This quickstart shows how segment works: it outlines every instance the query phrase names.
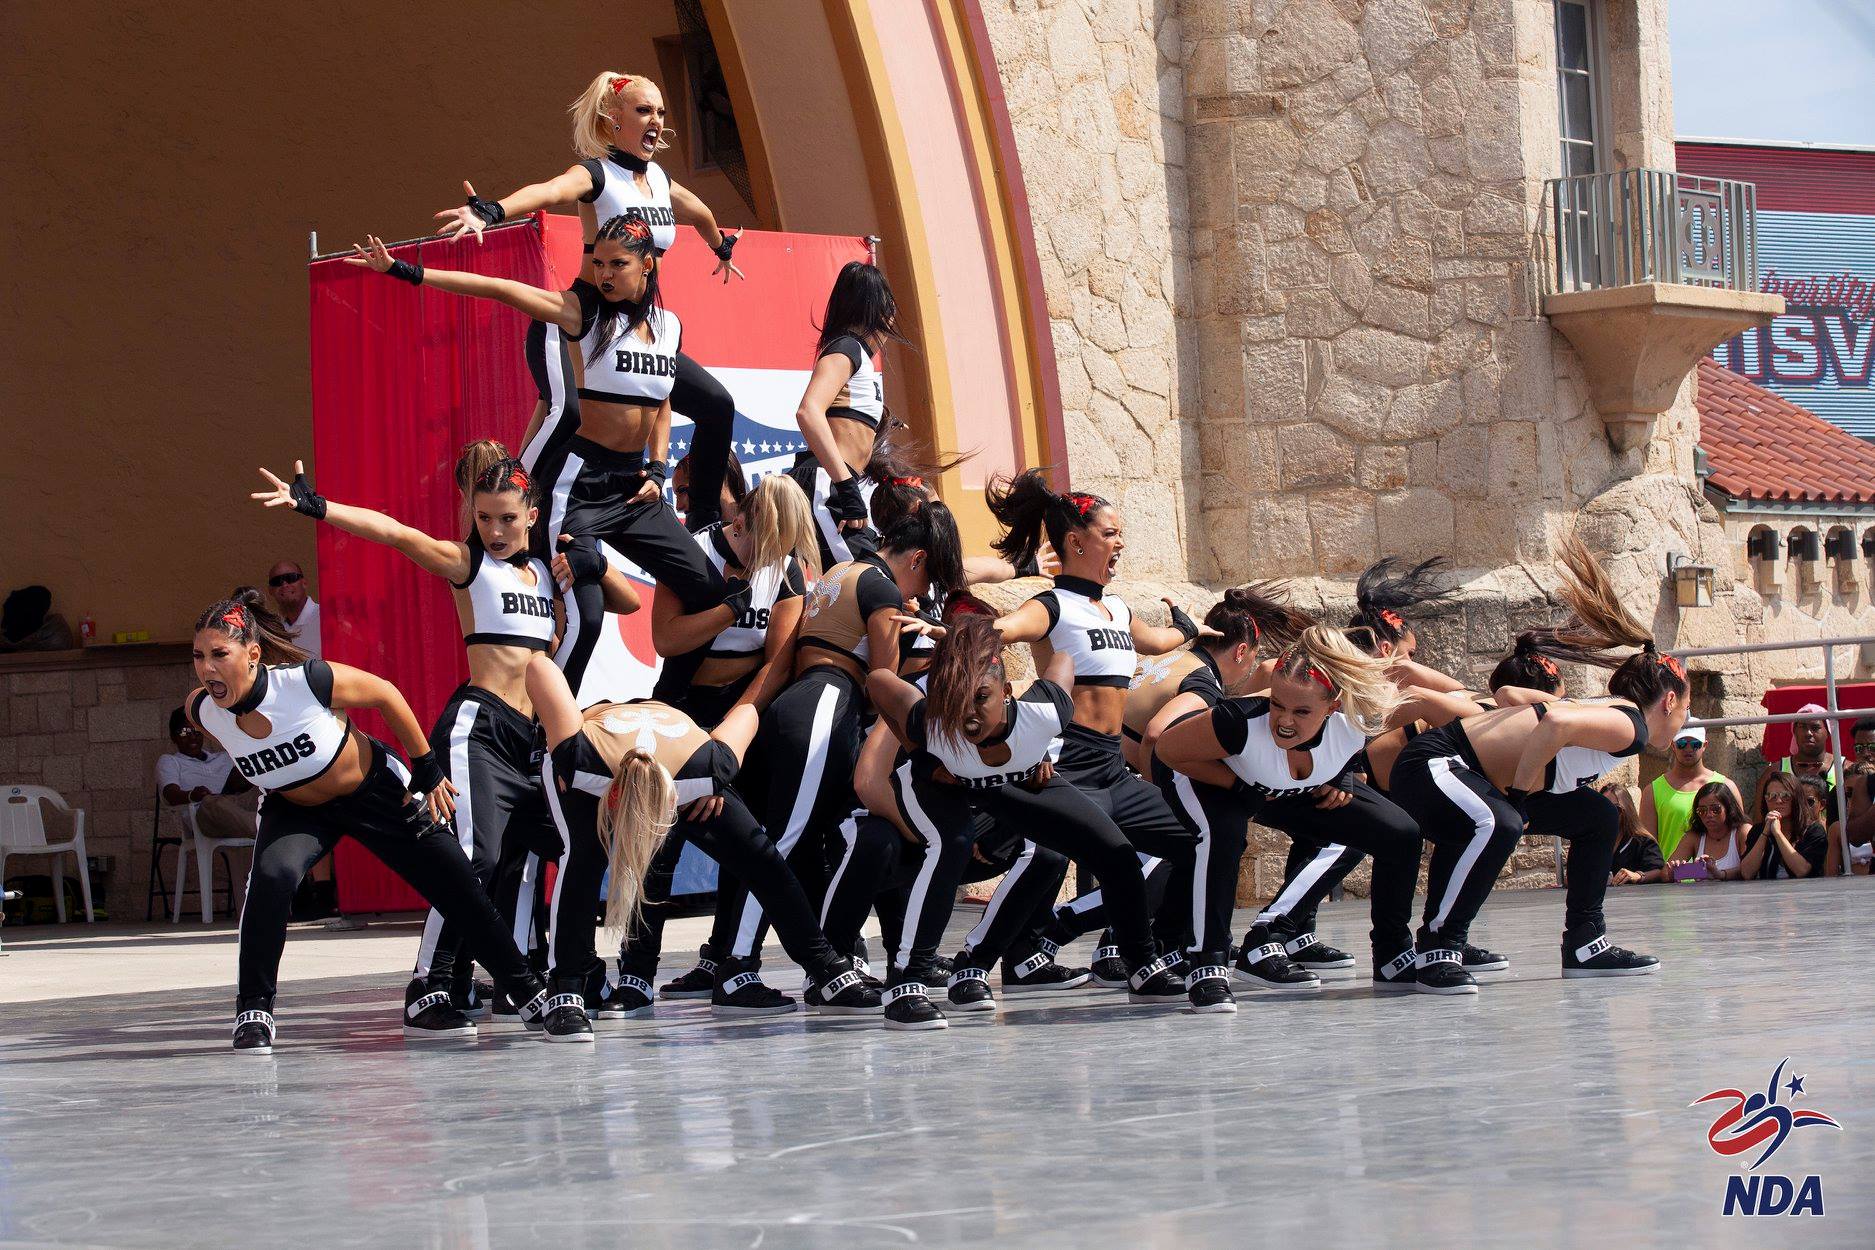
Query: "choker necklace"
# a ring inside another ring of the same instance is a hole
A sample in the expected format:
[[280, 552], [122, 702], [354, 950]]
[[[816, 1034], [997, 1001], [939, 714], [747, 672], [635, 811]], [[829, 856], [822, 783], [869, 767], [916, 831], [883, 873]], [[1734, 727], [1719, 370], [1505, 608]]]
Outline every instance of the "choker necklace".
[[1065, 574], [1057, 574], [1054, 580], [1055, 587], [1080, 594], [1092, 600], [1098, 600], [1103, 597], [1104, 586], [1088, 579]]
[[628, 153], [615, 146], [608, 149], [608, 157], [622, 167], [635, 173], [645, 173], [650, 163], [647, 159]]
[[259, 664], [256, 668], [250, 689], [244, 696], [229, 707], [231, 713], [238, 716], [253, 712], [263, 700], [267, 692], [269, 682], [267, 665]]

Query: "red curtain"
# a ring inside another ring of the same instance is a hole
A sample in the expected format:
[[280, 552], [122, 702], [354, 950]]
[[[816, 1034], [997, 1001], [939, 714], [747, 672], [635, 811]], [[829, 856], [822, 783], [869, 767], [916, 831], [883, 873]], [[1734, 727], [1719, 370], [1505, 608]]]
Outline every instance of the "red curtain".
[[[1765, 691], [1760, 702], [1770, 715], [1793, 714], [1806, 704], [1826, 705], [1826, 688], [1821, 684], [1777, 687]], [[1791, 725], [1787, 722], [1764, 726], [1762, 753], [1768, 761], [1780, 761], [1790, 754], [1792, 743]], [[1851, 683], [1837, 685], [1837, 702], [1839, 709], [1875, 709], [1875, 683]], [[1834, 721], [1835, 753], [1845, 755], [1850, 744], [1853, 719]]]

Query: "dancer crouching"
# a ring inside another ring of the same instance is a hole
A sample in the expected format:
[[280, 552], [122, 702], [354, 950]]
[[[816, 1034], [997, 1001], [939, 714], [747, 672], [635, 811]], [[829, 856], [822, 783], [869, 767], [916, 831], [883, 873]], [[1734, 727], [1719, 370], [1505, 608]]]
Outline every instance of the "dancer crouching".
[[771, 916], [786, 951], [805, 971], [825, 1013], [846, 1014], [877, 1013], [880, 999], [822, 936], [801, 886], [732, 785], [757, 724], [755, 709], [742, 704], [713, 731], [705, 733], [686, 714], [659, 702], [601, 703], [581, 712], [561, 671], [543, 655], [530, 662], [525, 683], [549, 747], [541, 772], [547, 799], [566, 845], [553, 895], [550, 943], [553, 996], [545, 1004], [545, 1036], [551, 1042], [590, 1042], [594, 1034], [584, 1004], [598, 960], [594, 922], [602, 879], [610, 872], [605, 923], [609, 929], [623, 928], [639, 907], [645, 876], [660, 843], [673, 827], [744, 882]]
[[[313, 659], [287, 641], [284, 623], [264, 606], [256, 590], [207, 608], [194, 625], [193, 664], [200, 685], [184, 703], [189, 719], [230, 753], [244, 776], [264, 793], [247, 893], [240, 920], [238, 996], [233, 1045], [237, 1053], [271, 1054], [276, 1028], [272, 1013], [291, 900], [306, 872], [346, 834], [355, 838], [441, 912], [533, 1028], [541, 1017], [547, 995], [472, 873], [469, 862], [445, 824], [454, 810], [453, 792], [404, 696], [386, 680], [358, 669]], [[382, 716], [410, 757], [408, 768], [341, 714], [348, 708], [369, 708]]]

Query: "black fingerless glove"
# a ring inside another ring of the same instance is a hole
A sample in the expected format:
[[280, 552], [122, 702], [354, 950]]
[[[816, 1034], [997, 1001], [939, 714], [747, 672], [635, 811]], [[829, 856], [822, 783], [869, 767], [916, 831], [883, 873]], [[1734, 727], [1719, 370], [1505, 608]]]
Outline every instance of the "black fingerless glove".
[[721, 231], [721, 241], [712, 250], [719, 260], [726, 262], [730, 260], [740, 233], [732, 234], [726, 231]]
[[424, 269], [421, 264], [413, 264], [400, 259], [394, 259], [389, 269], [385, 271], [387, 276], [417, 286], [422, 286]]
[[1184, 637], [1187, 643], [1199, 637], [1200, 629], [1197, 623], [1181, 608], [1176, 605], [1169, 605], [1171, 623]]
[[472, 194], [466, 201], [466, 206], [487, 225], [496, 224], [505, 219], [506, 213], [499, 201], [488, 200]]
[[727, 578], [723, 605], [731, 607], [736, 619], [740, 619], [752, 609], [753, 588], [750, 583], [739, 578]]
[[443, 770], [436, 759], [434, 751], [428, 751], [409, 760], [410, 779], [409, 790], [414, 796], [425, 797], [445, 781]]
[[298, 473], [289, 488], [293, 505], [296, 511], [317, 520], [323, 520], [327, 512], [327, 500], [316, 492], [305, 474]]
[[669, 468], [667, 461], [663, 460], [651, 460], [644, 463], [642, 474], [646, 479], [654, 481], [662, 488], [668, 482]]
[[579, 537], [568, 540], [563, 538], [558, 545], [558, 549], [566, 558], [575, 586], [589, 585], [600, 581], [609, 569], [609, 562], [599, 547], [597, 540], [591, 537]]
[[850, 477], [841, 481], [832, 483], [827, 503], [828, 512], [838, 522], [870, 520], [866, 501], [861, 495], [858, 477]]

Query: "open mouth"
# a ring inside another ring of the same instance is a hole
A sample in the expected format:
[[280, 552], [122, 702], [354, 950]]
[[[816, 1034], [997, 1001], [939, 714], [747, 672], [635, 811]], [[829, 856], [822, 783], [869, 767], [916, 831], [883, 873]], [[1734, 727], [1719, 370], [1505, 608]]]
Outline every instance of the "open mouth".
[[490, 553], [498, 555], [502, 554], [507, 549], [509, 544], [504, 541], [499, 541], [487, 544], [487, 549]]
[[204, 685], [211, 698], [218, 702], [226, 698], [228, 689], [225, 683], [209, 679]]
[[1110, 558], [1107, 566], [1110, 573], [1116, 571], [1121, 552], [1116, 551]]
[[661, 134], [661, 128], [653, 127], [646, 130], [641, 138], [641, 145], [647, 153], [655, 151], [657, 142]]
[[1277, 737], [1287, 739], [1291, 739], [1298, 735], [1295, 726], [1277, 726], [1274, 731]]
[[964, 735], [974, 740], [982, 733], [984, 726], [982, 720], [975, 718], [966, 718], [963, 723]]

